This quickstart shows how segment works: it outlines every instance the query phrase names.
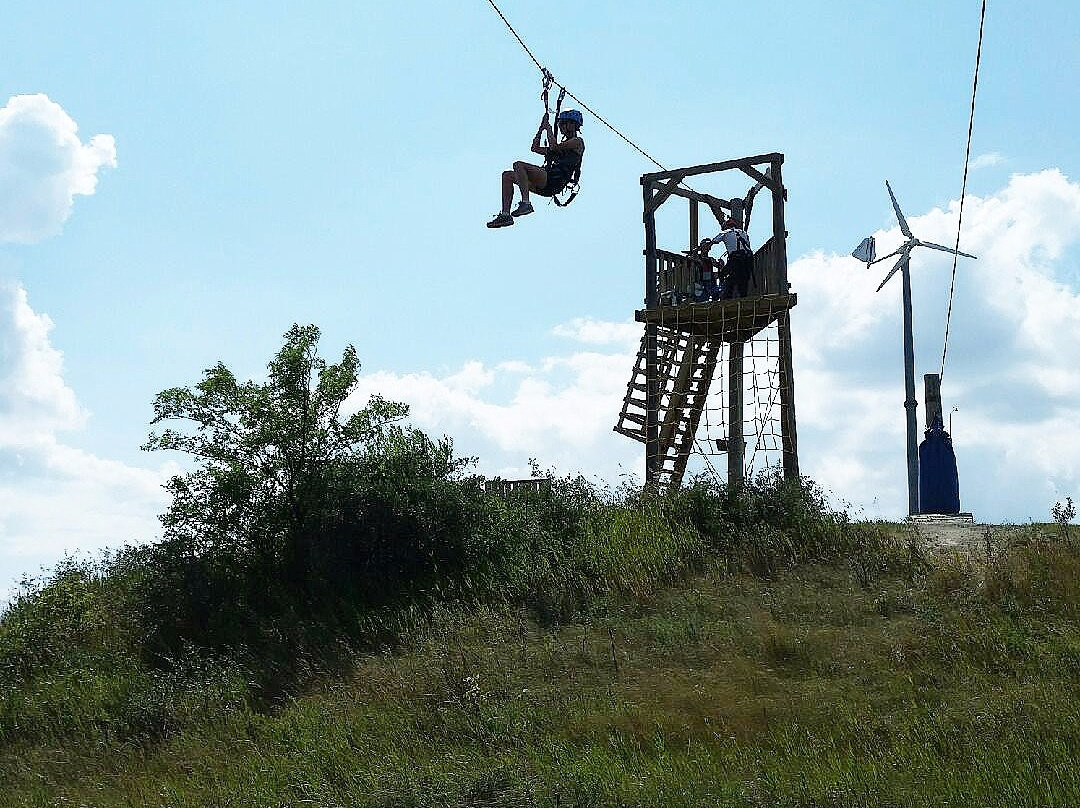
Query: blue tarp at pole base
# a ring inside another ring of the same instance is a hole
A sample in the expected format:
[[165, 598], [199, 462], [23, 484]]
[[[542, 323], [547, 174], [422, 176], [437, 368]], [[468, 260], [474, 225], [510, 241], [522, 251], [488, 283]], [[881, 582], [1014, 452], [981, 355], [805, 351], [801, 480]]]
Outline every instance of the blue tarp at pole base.
[[944, 429], [939, 415], [925, 432], [925, 437], [919, 448], [919, 512], [926, 514], [960, 514], [960, 504], [957, 465], [951, 437]]

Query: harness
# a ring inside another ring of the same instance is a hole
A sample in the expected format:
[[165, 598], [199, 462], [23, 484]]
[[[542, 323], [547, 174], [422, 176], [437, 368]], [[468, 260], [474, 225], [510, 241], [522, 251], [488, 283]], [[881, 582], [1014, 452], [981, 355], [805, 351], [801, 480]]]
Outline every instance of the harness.
[[753, 251], [747, 236], [743, 235], [742, 232], [737, 231], [735, 234], [736, 244], [736, 249], [730, 253], [730, 257], [734, 257], [736, 255], [746, 255], [753, 256]]
[[[576, 164], [572, 166], [569, 178], [560, 191], [550, 197], [557, 206], [564, 207], [570, 204], [576, 197], [580, 189], [581, 160], [579, 155]], [[545, 120], [538, 129], [537, 134], [538, 138], [545, 131], [545, 125], [551, 113], [549, 98], [550, 89], [554, 81], [553, 75], [547, 69], [542, 68], [542, 90], [541, 97], [544, 103], [545, 111]], [[556, 142], [549, 140], [546, 144], [549, 150], [545, 156], [544, 167], [550, 174], [560, 161], [552, 147], [557, 146], [557, 135], [553, 132], [552, 136]], [[555, 121], [557, 126], [558, 119], [566, 93], [566, 88], [560, 85], [560, 91], [557, 98], [555, 110]], [[560, 194], [566, 198], [560, 200]]]

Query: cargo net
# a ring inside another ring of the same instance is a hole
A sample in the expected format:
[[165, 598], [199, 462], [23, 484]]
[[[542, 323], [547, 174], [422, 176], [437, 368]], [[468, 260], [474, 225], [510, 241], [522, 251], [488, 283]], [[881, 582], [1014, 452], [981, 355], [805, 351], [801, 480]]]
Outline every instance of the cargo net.
[[[780, 414], [780, 348], [777, 325], [773, 323], [743, 345], [741, 383], [743, 398], [741, 413], [742, 429], [738, 431], [744, 439], [744, 475], [748, 477], [768, 468], [782, 468], [784, 444]], [[727, 372], [731, 362], [731, 344], [722, 344], [717, 368], [706, 395], [690, 461], [693, 465], [695, 454], [709, 472], [717, 474], [715, 457], [728, 455], [733, 430], [729, 429], [730, 408], [728, 398], [731, 381]], [[691, 465], [691, 473], [697, 470]]]
[[[742, 474], [747, 479], [769, 468], [782, 468], [785, 445], [781, 415], [781, 345], [774, 310], [762, 311], [758, 301], [736, 300], [703, 305], [660, 307], [672, 324], [647, 324], [615, 431], [646, 444], [655, 463], [652, 481], [662, 486], [678, 486], [686, 475], [706, 474], [728, 480], [733, 465], [738, 468], [740, 442]], [[649, 376], [655, 377], [657, 392], [653, 419], [649, 419]], [[649, 445], [650, 423], [655, 431], [654, 443]], [[650, 363], [650, 340], [656, 339]]]

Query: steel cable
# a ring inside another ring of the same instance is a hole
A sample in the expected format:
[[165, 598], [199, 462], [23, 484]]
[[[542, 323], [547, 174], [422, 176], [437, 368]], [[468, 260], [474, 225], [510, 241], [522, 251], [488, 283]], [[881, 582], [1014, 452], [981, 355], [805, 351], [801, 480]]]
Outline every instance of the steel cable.
[[[669, 170], [631, 140], [572, 92], [564, 85], [552, 77], [552, 83], [557, 86], [574, 100], [591, 115], [652, 163], [663, 171]], [[539, 61], [493, 0], [487, 0], [505, 25], [541, 72], [547, 76], [552, 76]]]
[[[976, 101], [987, 0], [982, 0], [977, 50], [965, 154], [961, 197], [959, 210], [957, 232], [954, 250], [958, 251], [961, 233], [964, 206], [969, 168], [974, 117], [976, 105]], [[947, 352], [955, 287], [958, 256], [954, 253], [945, 329], [943, 350], [939, 377], [943, 379]]]

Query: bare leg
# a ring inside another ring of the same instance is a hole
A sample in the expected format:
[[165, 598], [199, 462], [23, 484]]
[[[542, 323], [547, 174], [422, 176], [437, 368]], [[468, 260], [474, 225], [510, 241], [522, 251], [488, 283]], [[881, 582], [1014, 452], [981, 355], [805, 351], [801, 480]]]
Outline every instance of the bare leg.
[[522, 161], [515, 161], [513, 165], [515, 179], [517, 185], [520, 190], [522, 204], [529, 203], [530, 182], [527, 170], [527, 164]]
[[513, 194], [516, 178], [515, 172], [510, 170], [502, 172], [502, 205], [501, 214], [509, 215], [513, 199]]
[[515, 182], [520, 190], [522, 204], [529, 204], [529, 192], [544, 188], [547, 181], [547, 173], [545, 168], [521, 161], [515, 161], [513, 165], [513, 171]]

